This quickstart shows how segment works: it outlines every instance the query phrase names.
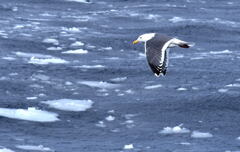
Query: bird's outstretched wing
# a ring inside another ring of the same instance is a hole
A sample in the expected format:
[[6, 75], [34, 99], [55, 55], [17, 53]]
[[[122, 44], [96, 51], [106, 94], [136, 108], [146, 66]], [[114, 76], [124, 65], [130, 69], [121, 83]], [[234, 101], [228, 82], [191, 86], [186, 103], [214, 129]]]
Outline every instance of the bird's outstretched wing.
[[172, 43], [172, 39], [168, 38], [161, 41], [157, 40], [151, 40], [146, 42], [145, 47], [146, 55], [148, 63], [151, 69], [154, 73], [156, 76], [160, 76], [161, 74], [165, 75], [167, 70], [168, 62], [168, 48], [171, 43]]
[[148, 48], [146, 52], [147, 60], [149, 65], [151, 69], [154, 73], [156, 76], [160, 76], [161, 74], [165, 75], [167, 70], [168, 62], [168, 51], [167, 49], [163, 50], [156, 49], [154, 50], [155, 49], [150, 49]]

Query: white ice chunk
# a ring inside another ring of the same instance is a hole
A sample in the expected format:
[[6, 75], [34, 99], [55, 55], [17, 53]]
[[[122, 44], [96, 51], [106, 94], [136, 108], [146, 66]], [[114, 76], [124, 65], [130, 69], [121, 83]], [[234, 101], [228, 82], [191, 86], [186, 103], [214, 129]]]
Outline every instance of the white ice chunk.
[[105, 68], [105, 66], [101, 65], [84, 65], [80, 66], [74, 66], [78, 68], [89, 69], [98, 69]]
[[81, 29], [76, 27], [73, 27], [69, 28], [63, 27], [62, 29], [65, 31], [74, 33], [81, 32]]
[[60, 47], [50, 47], [48, 48], [47, 49], [47, 50], [52, 51], [59, 51], [63, 49]]
[[225, 86], [227, 87], [240, 87], [240, 83], [237, 83], [233, 84], [229, 84]]
[[29, 107], [28, 109], [16, 109], [4, 108], [0, 108], [0, 116], [6, 117], [14, 119], [18, 119], [31, 121], [40, 122], [52, 122], [60, 120], [57, 118], [58, 114], [51, 112], [50, 112], [39, 110], [33, 107]]
[[44, 43], [48, 43], [56, 45], [60, 44], [59, 43], [59, 41], [57, 39], [51, 38], [47, 38], [42, 41]]
[[52, 64], [67, 64], [68, 62], [68, 61], [58, 58], [44, 58], [46, 59], [32, 57], [29, 61], [28, 63], [35, 64], [43, 65]]
[[15, 52], [16, 55], [20, 57], [29, 58], [35, 57], [40, 58], [50, 58], [53, 56], [41, 54], [35, 53], [31, 53], [19, 52]]
[[71, 50], [62, 52], [64, 54], [86, 54], [89, 52], [87, 50], [79, 49], [75, 50]]
[[73, 83], [69, 81], [66, 81], [65, 84], [66, 85], [71, 86], [69, 85], [73, 85]]
[[168, 127], [162, 128], [164, 129], [159, 132], [162, 134], [174, 134], [189, 133], [190, 131], [190, 130], [183, 127], [182, 128], [180, 124], [179, 126], [172, 127]]
[[210, 133], [206, 132], [193, 131], [191, 135], [192, 138], [210, 138], [214, 136]]
[[154, 89], [161, 88], [163, 86], [160, 84], [156, 84], [158, 85], [153, 85], [144, 87], [144, 89]]
[[181, 87], [176, 90], [180, 91], [186, 91], [188, 89]]
[[17, 59], [13, 57], [2, 57], [2, 59], [12, 61]]
[[0, 148], [0, 152], [15, 152], [12, 150], [7, 148], [1, 147]]
[[223, 93], [228, 92], [228, 89], [218, 89], [218, 92]]
[[71, 47], [79, 47], [84, 45], [84, 43], [80, 41], [77, 41], [73, 43], [72, 42]]
[[210, 51], [210, 54], [231, 54], [233, 52], [229, 50], [224, 50], [222, 51]]
[[35, 100], [39, 97], [26, 97], [27, 100]]
[[24, 25], [16, 25], [15, 24], [14, 29], [20, 29], [24, 28]]
[[81, 100], [65, 99], [60, 99], [58, 100], [42, 101], [42, 103], [46, 104], [53, 108], [66, 111], [85, 111], [90, 108], [92, 107], [93, 102], [90, 100]]
[[112, 50], [114, 48], [110, 47], [105, 47], [101, 48], [101, 50]]
[[116, 82], [121, 82], [126, 80], [128, 78], [126, 77], [119, 77], [111, 79], [111, 81]]
[[105, 119], [108, 121], [114, 121], [115, 119], [115, 117], [111, 115], [107, 116]]
[[191, 21], [194, 22], [198, 20], [194, 19], [187, 19], [180, 17], [175, 17], [177, 16], [174, 17], [168, 20], [171, 21], [169, 22], [175, 23], [189, 21], [187, 22]]
[[42, 145], [16, 145], [16, 148], [29, 151], [29, 150], [32, 151], [48, 151], [52, 152], [55, 151], [47, 147], [45, 147]]
[[38, 79], [42, 81], [47, 81], [51, 78], [49, 76], [42, 74], [34, 74], [32, 77], [36, 79]]
[[182, 142], [179, 144], [184, 145], [191, 145], [191, 143], [187, 142]]
[[127, 150], [133, 149], [134, 148], [133, 144], [127, 144], [129, 145], [124, 145], [124, 149]]
[[115, 84], [102, 81], [81, 81], [77, 83], [81, 84], [86, 85], [90, 87], [98, 88], [105, 89], [113, 89], [121, 86], [119, 84]]
[[185, 21], [185, 19], [181, 17], [174, 17], [168, 20], [171, 21], [173, 23], [175, 23]]
[[99, 121], [96, 125], [98, 127], [105, 128], [106, 126], [104, 122], [103, 121]]

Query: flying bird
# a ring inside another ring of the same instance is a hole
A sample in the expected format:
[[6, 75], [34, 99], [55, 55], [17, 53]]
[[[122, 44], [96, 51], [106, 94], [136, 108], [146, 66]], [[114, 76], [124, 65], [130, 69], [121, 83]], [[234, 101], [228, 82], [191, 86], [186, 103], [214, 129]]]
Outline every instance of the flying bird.
[[176, 38], [170, 37], [163, 34], [155, 33], [149, 33], [141, 35], [140, 35], [137, 40], [133, 41], [133, 44], [136, 44], [140, 42], [144, 42], [145, 44], [145, 52], [147, 59], [149, 65], [154, 74], [158, 77], [166, 74], [168, 65], [168, 60], [169, 48], [175, 47], [178, 46], [182, 48], [188, 48], [194, 45], [194, 43], [191, 43], [180, 40]]

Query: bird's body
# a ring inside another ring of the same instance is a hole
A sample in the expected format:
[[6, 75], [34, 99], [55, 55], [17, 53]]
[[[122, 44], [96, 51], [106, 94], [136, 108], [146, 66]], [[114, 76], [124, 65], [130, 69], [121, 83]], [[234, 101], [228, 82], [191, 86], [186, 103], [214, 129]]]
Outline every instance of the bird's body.
[[165, 75], [167, 70], [168, 64], [168, 58], [169, 48], [177, 46], [184, 48], [189, 48], [191, 45], [187, 42], [180, 40], [176, 38], [170, 37], [162, 34], [154, 33], [147, 33], [149, 34], [144, 34], [140, 36], [139, 37], [137, 40], [133, 42], [135, 44], [139, 42], [144, 42], [145, 44], [145, 52], [149, 66], [156, 76]]

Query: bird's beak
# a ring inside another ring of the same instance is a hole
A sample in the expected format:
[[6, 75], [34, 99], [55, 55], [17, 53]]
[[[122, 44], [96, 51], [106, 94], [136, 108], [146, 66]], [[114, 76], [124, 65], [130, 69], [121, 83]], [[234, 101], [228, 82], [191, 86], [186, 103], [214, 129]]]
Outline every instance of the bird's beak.
[[139, 43], [139, 40], [136, 40], [131, 43], [135, 44]]

